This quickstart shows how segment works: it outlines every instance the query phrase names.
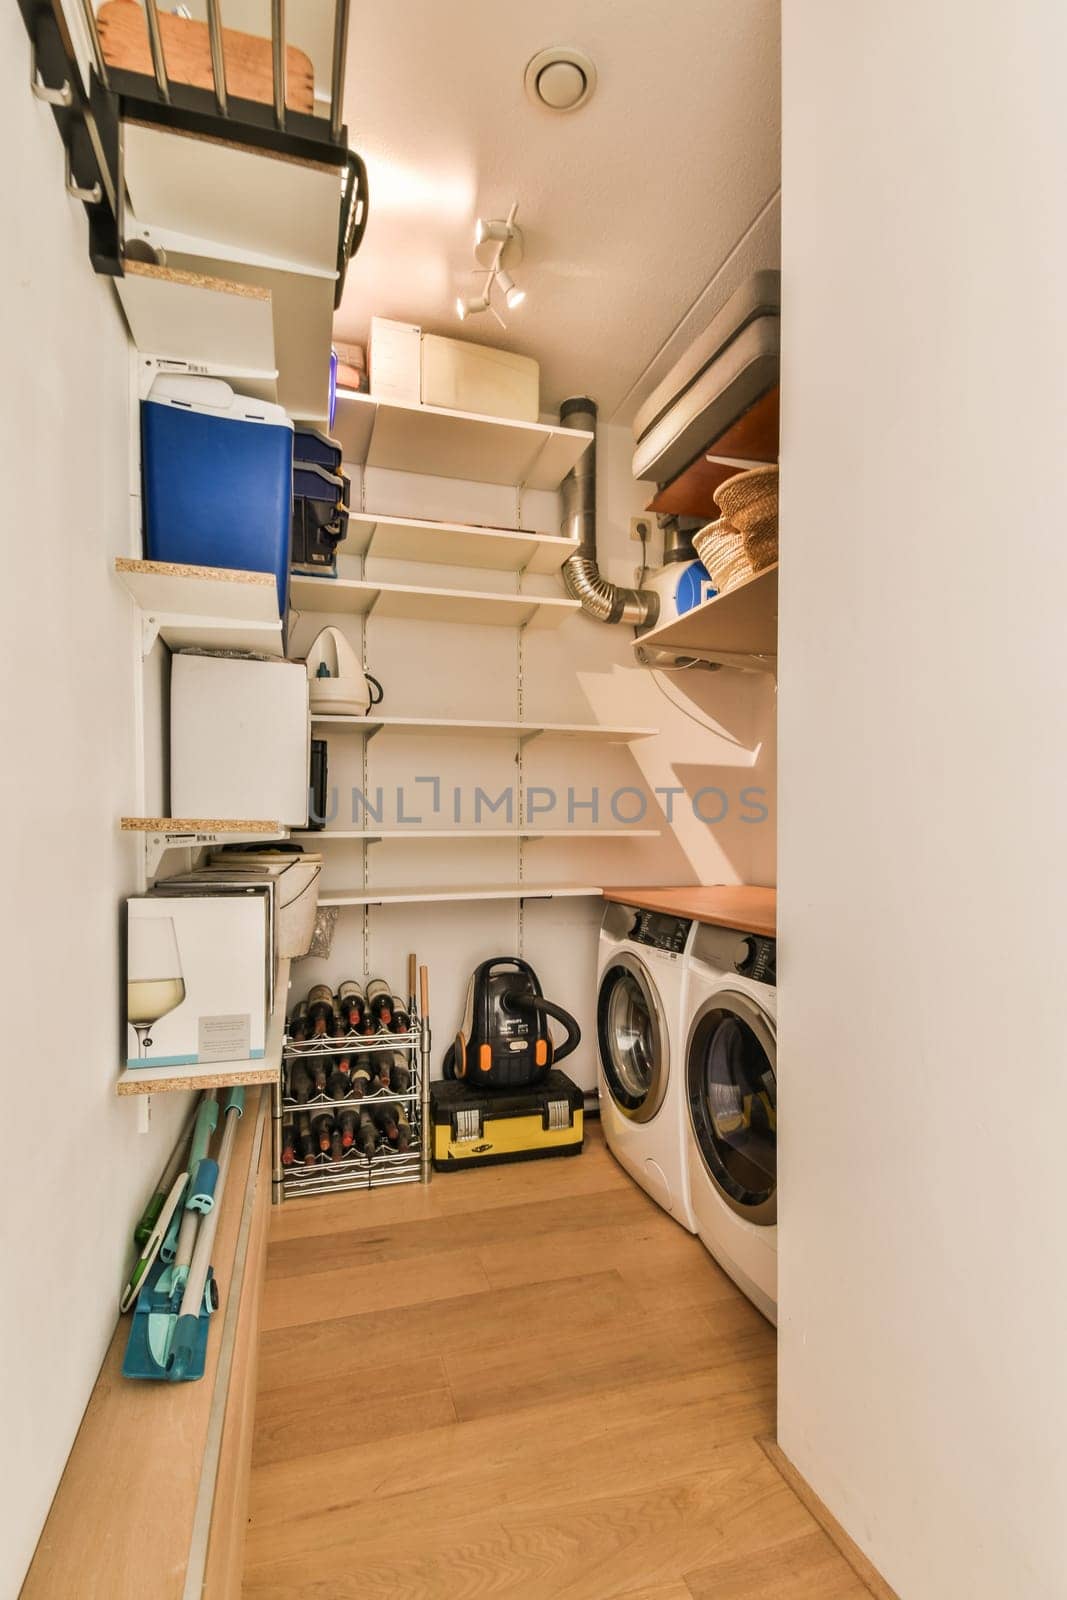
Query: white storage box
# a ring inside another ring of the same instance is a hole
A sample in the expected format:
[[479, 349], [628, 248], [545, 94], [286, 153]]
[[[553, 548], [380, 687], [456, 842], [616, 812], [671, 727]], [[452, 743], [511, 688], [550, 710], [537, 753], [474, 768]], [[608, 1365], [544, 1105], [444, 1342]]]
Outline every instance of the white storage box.
[[268, 952], [267, 898], [264, 894], [201, 896], [144, 896], [127, 900], [127, 1057], [129, 1065], [169, 1067], [200, 1063], [239, 1061], [264, 1057], [267, 1007], [266, 965]]
[[539, 363], [531, 358], [465, 341], [430, 335], [422, 335], [421, 399], [423, 404], [455, 410], [536, 423], [539, 417]]
[[420, 351], [421, 329], [414, 325], [372, 317], [369, 352], [371, 393], [375, 398], [418, 404], [420, 399]]
[[170, 762], [171, 816], [223, 820], [267, 820], [294, 827], [305, 827], [308, 819], [310, 736], [307, 675], [303, 662], [242, 660], [178, 653], [171, 665]]

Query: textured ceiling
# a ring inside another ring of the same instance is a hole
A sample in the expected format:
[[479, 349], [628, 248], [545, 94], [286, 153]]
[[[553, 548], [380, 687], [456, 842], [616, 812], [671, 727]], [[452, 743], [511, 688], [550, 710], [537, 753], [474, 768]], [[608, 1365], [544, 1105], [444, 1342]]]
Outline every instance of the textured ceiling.
[[[345, 108], [352, 144], [368, 161], [371, 217], [361, 252], [350, 266], [336, 336], [365, 340], [373, 313], [418, 323], [427, 331], [473, 339], [532, 355], [542, 363], [542, 408], [551, 410], [570, 393], [589, 393], [606, 417], [627, 415], [662, 372], [664, 346], [673, 355], [729, 294], [742, 263], [773, 264], [777, 247], [776, 195], [779, 179], [778, 0], [540, 0], [520, 5], [501, 0], [368, 0], [353, 7]], [[455, 295], [477, 293], [472, 246], [475, 217], [503, 215], [516, 200], [526, 245], [525, 261], [514, 273], [528, 297], [502, 330], [489, 314], [458, 323]], [[585, 50], [598, 66], [595, 96], [577, 112], [561, 116], [531, 105], [522, 86], [525, 64], [540, 48], [569, 42]]]

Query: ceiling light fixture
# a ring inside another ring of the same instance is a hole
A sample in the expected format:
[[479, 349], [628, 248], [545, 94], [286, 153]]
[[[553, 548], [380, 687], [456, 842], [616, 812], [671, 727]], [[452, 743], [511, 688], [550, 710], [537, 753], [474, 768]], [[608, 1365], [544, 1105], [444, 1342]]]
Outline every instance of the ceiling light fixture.
[[507, 307], [512, 310], [517, 309], [526, 299], [525, 291], [518, 287], [507, 271], [501, 269], [495, 275], [496, 281], [504, 294]]
[[487, 284], [485, 292], [479, 297], [466, 298], [459, 296], [456, 301], [456, 310], [459, 320], [464, 321], [470, 316], [482, 313], [490, 308], [489, 289], [491, 284]]
[[475, 227], [475, 257], [487, 277], [480, 297], [469, 299], [459, 295], [456, 301], [456, 311], [460, 321], [489, 309], [503, 328], [507, 326], [492, 302], [493, 287], [498, 282], [508, 308], [514, 310], [524, 302], [527, 294], [515, 284], [509, 269], [523, 261], [523, 235], [515, 220], [518, 208], [517, 202], [511, 206], [506, 218], [478, 218]]

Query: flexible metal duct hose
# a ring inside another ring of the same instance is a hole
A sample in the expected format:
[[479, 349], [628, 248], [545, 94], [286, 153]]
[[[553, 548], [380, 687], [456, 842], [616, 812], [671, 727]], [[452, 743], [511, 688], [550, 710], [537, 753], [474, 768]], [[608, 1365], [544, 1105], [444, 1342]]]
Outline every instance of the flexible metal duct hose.
[[[642, 626], [654, 623], [659, 602], [655, 595], [612, 583], [600, 574], [597, 555], [596, 514], [596, 444], [595, 438], [574, 468], [565, 478], [561, 486], [563, 516], [561, 532], [578, 543], [578, 549], [564, 562], [561, 573], [566, 590], [581, 606], [585, 613], [602, 622]], [[596, 432], [597, 404], [585, 396], [565, 400], [560, 409], [560, 426]]]

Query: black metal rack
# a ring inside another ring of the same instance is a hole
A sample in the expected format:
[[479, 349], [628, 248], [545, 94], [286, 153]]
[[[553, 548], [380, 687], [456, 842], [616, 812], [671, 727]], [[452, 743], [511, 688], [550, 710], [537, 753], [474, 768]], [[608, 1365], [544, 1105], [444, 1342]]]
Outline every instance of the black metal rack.
[[60, 0], [18, 0], [31, 45], [31, 86], [35, 95], [50, 104], [66, 150], [68, 191], [85, 204], [89, 228], [89, 256], [96, 272], [123, 276], [124, 212], [123, 123], [133, 121], [295, 159], [336, 165], [341, 176], [335, 305], [340, 301], [347, 264], [361, 243], [368, 216], [367, 173], [362, 159], [350, 149], [342, 109], [350, 0], [335, 0], [329, 117], [318, 117], [286, 106], [285, 0], [271, 0], [273, 104], [234, 97], [227, 90], [219, 0], [207, 0], [213, 91], [171, 81], [167, 72], [156, 0], [143, 0], [154, 74], [148, 75], [108, 67], [100, 41], [92, 0], [79, 0], [92, 58], [87, 88]]

